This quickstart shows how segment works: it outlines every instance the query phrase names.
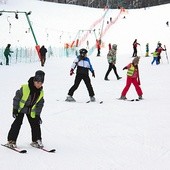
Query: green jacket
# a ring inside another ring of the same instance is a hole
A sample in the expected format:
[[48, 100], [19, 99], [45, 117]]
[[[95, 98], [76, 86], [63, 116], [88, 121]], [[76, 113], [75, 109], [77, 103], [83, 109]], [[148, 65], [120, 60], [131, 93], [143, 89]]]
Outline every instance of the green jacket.
[[5, 57], [10, 56], [12, 55], [9, 53], [13, 53], [14, 52], [9, 49], [11, 48], [6, 47], [4, 53]]

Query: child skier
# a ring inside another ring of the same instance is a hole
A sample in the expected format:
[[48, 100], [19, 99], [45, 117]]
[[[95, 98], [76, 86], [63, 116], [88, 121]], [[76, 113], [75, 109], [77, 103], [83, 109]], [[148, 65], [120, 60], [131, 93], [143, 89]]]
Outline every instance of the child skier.
[[42, 85], [44, 81], [44, 78], [45, 74], [43, 71], [39, 70], [34, 74], [36, 75], [28, 80], [28, 84], [26, 84], [22, 85], [20, 89], [16, 91], [16, 95], [13, 99], [13, 112], [12, 114], [15, 119], [11, 126], [7, 139], [8, 139], [8, 143], [5, 145], [12, 148], [17, 148], [16, 143], [23, 120], [25, 113], [27, 117], [31, 127], [32, 137], [32, 141], [31, 146], [36, 147], [43, 148], [43, 145], [41, 139], [41, 130], [40, 125], [42, 122], [40, 116], [44, 103], [43, 93], [43, 89]]
[[86, 86], [89, 93], [90, 99], [91, 101], [95, 101], [94, 93], [93, 88], [91, 84], [91, 81], [89, 77], [89, 69], [92, 73], [92, 76], [95, 77], [95, 74], [92, 66], [90, 62], [90, 60], [87, 56], [88, 51], [84, 48], [79, 50], [80, 55], [75, 59], [71, 67], [70, 74], [71, 77], [74, 73], [74, 70], [77, 66], [77, 70], [74, 84], [70, 89], [67, 96], [66, 101], [73, 102], [75, 102], [75, 99], [71, 96], [73, 96], [74, 92], [78, 87], [82, 79], [84, 81]]
[[151, 53], [153, 55], [153, 59], [151, 63], [153, 66], [153, 64], [155, 61], [157, 66], [159, 64], [158, 59], [158, 53], [155, 49], [155, 52]]
[[158, 43], [158, 46], [156, 50], [158, 54], [158, 59], [157, 57], [158, 64], [160, 64], [161, 54], [162, 51], [166, 51], [166, 49], [162, 48], [161, 44], [162, 45], [159, 41]]
[[127, 69], [127, 78], [126, 85], [123, 90], [121, 94], [121, 95], [120, 99], [124, 100], [128, 99], [126, 97], [126, 95], [132, 83], [134, 85], [137, 93], [139, 97], [139, 100], [143, 99], [142, 98], [143, 93], [140, 87], [139, 71], [138, 70], [139, 57], [135, 57], [132, 62], [132, 63], [129, 64], [123, 68], [123, 70]]
[[147, 43], [146, 46], [146, 52], [145, 57], [149, 57], [149, 43]]
[[117, 45], [115, 44], [113, 44], [107, 55], [107, 58], [109, 66], [105, 76], [104, 80], [108, 80], [106, 81], [110, 80], [108, 78], [108, 76], [112, 69], [113, 69], [115, 74], [117, 78], [117, 80], [121, 79], [122, 77], [119, 76], [117, 72], [116, 65], [115, 67], [116, 61], [116, 57], [117, 49]]

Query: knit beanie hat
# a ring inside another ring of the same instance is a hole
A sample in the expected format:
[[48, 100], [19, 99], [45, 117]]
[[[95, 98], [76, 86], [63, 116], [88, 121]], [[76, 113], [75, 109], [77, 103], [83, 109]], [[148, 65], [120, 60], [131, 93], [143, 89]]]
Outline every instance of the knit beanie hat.
[[140, 56], [139, 58], [138, 56], [134, 58], [132, 62], [134, 64], [138, 64], [139, 62]]
[[44, 82], [44, 78], [45, 74], [42, 70], [38, 70], [38, 72], [37, 70], [34, 77], [34, 81], [41, 82], [43, 83]]
[[111, 46], [113, 47], [111, 48], [116, 50], [117, 49], [117, 45], [115, 44], [114, 44]]

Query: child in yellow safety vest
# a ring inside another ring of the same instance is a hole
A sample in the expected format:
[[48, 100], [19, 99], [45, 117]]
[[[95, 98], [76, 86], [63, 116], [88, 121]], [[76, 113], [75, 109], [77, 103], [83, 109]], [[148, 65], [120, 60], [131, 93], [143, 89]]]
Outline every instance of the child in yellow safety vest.
[[139, 71], [138, 69], [139, 57], [135, 57], [132, 62], [132, 63], [129, 64], [123, 68], [123, 70], [127, 69], [127, 78], [126, 85], [123, 90], [121, 94], [121, 95], [120, 99], [124, 100], [128, 99], [126, 97], [126, 95], [131, 85], [132, 84], [133, 84], [138, 95], [139, 100], [143, 99], [142, 97], [143, 93], [140, 86]]
[[152, 54], [153, 55], [153, 59], [151, 63], [153, 66], [153, 64], [155, 61], [157, 66], [159, 64], [158, 59], [158, 52], [156, 51], [150, 54]]
[[25, 114], [26, 115], [31, 128], [32, 136], [32, 141], [31, 146], [41, 148], [43, 148], [42, 140], [41, 135], [41, 130], [40, 125], [42, 121], [40, 117], [41, 112], [44, 105], [43, 90], [43, 85], [45, 73], [43, 71], [39, 70], [35, 73], [35, 76], [29, 79], [27, 84], [22, 85], [20, 89], [17, 90], [15, 95], [13, 99], [13, 110], [12, 115], [15, 119], [10, 128], [7, 139], [8, 139], [6, 146], [12, 148], [17, 148], [16, 143], [19, 133], [23, 120]]

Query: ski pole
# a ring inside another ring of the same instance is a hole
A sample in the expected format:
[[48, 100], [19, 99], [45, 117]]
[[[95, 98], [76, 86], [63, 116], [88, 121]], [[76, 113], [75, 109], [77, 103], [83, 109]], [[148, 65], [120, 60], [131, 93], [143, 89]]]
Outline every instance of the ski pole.
[[169, 59], [167, 53], [166, 46], [164, 44], [166, 58], [169, 65]]

